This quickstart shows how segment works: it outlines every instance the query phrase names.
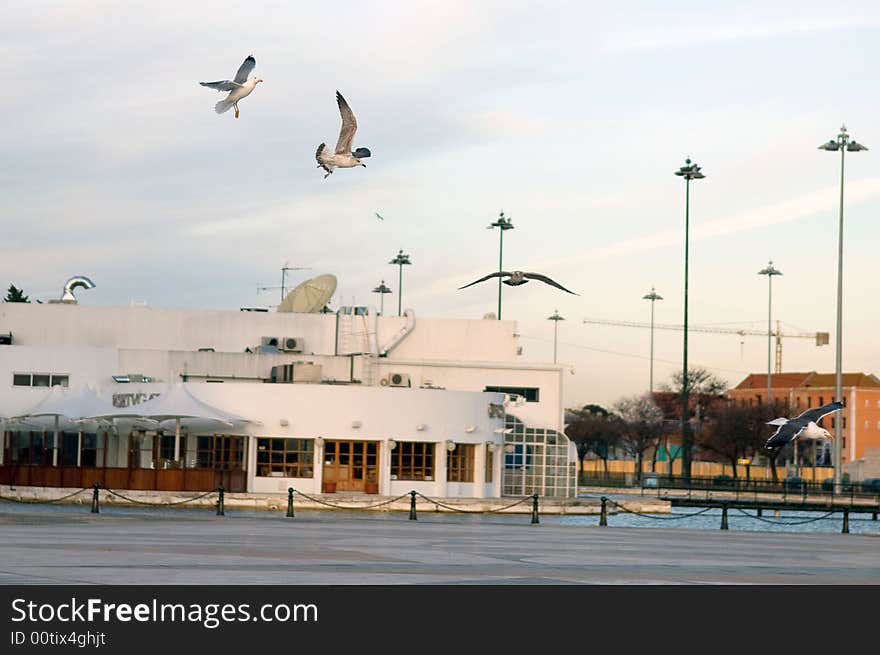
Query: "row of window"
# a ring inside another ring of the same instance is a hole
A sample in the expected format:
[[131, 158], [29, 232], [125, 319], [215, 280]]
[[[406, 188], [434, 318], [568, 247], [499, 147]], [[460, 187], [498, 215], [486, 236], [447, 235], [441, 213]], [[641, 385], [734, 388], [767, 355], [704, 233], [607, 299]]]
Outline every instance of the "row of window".
[[[6, 433], [4, 443], [5, 457], [4, 461], [22, 466], [60, 466], [107, 467], [107, 438], [105, 433], [88, 433], [60, 432], [56, 448], [53, 433], [15, 431]], [[197, 468], [219, 470], [241, 470], [244, 454], [244, 437], [219, 435], [203, 436], [181, 436], [178, 448], [185, 468]], [[180, 465], [174, 458], [174, 434], [149, 435], [141, 433], [133, 433], [128, 442], [128, 467], [133, 468], [174, 468]]]
[[37, 373], [13, 373], [13, 386], [26, 387], [52, 387], [56, 386], [69, 387], [69, 374]]
[[[314, 474], [314, 440], [297, 438], [257, 438], [257, 475], [261, 477], [286, 477], [311, 478]], [[324, 451], [325, 465], [348, 470], [347, 480], [376, 479], [378, 470], [378, 446], [377, 442], [343, 441], [326, 441]], [[433, 480], [435, 473], [435, 453], [437, 444], [433, 442], [398, 442], [390, 454], [390, 472], [392, 480]], [[474, 482], [476, 444], [455, 444], [455, 449], [447, 453], [447, 482]], [[485, 482], [492, 482], [494, 478], [494, 465], [492, 457], [486, 457]]]

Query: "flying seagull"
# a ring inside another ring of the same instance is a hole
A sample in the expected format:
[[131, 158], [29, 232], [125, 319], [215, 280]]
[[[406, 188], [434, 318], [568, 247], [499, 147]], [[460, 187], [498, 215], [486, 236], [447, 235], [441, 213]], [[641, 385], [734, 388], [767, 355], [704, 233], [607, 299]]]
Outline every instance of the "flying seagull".
[[360, 159], [371, 157], [371, 151], [363, 146], [352, 151], [352, 144], [357, 127], [357, 123], [354, 114], [343, 96], [337, 90], [336, 97], [342, 121], [339, 137], [334, 153], [326, 153], [326, 143], [321, 143], [318, 147], [315, 155], [319, 168], [326, 170], [325, 179], [332, 173], [335, 168], [347, 168], [361, 166], [367, 167]]
[[236, 120], [239, 116], [238, 102], [250, 94], [259, 83], [264, 81], [256, 77], [248, 77], [255, 67], [255, 58], [250, 54], [240, 66], [233, 80], [223, 80], [212, 82], [200, 82], [201, 86], [209, 87], [221, 92], [228, 92], [227, 97], [215, 104], [215, 111], [219, 114], [225, 113], [230, 107], [234, 107]]
[[531, 279], [539, 280], [573, 295], [580, 295], [567, 289], [543, 274], [518, 271], [508, 272], [502, 271], [492, 273], [459, 288], [462, 289], [494, 277], [509, 277], [509, 279], [501, 280], [504, 284], [512, 286], [518, 286], [526, 283]]
[[376, 212], [375, 215], [378, 219], [383, 220], [384, 220], [384, 217], [380, 215], [380, 214]]
[[779, 426], [777, 430], [766, 442], [765, 447], [769, 449], [783, 446], [800, 436], [807, 439], [824, 438], [833, 438], [829, 432], [817, 424], [823, 417], [844, 407], [843, 402], [833, 402], [817, 408], [807, 410], [795, 418], [790, 420], [783, 417], [775, 419], [766, 424]]

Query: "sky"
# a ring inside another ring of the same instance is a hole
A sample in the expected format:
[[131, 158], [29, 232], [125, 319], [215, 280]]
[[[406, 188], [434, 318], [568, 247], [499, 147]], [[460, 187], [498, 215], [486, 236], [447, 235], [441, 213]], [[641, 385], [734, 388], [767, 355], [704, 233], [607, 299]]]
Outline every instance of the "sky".
[[[689, 156], [707, 177], [690, 185], [688, 325], [767, 331], [768, 279], [757, 274], [771, 260], [784, 275], [773, 278], [772, 321], [782, 321], [783, 371], [834, 372], [840, 177], [840, 154], [816, 149], [846, 125], [853, 138], [871, 148], [846, 157], [844, 218], [843, 369], [880, 374], [876, 216], [880, 210], [879, 107], [880, 6], [873, 2], [707, 2], [682, 7], [665, 2], [434, 2], [34, 2], [7, 6], [0, 28], [2, 248], [0, 286], [17, 285], [34, 300], [58, 298], [68, 277], [86, 274], [97, 287], [76, 293], [81, 304], [220, 309], [278, 305], [282, 266], [287, 287], [328, 272], [339, 280], [331, 306], [380, 304], [372, 289], [382, 280], [395, 291], [384, 298], [386, 312], [396, 311], [399, 269], [388, 262], [403, 248], [414, 264], [403, 269], [403, 306], [424, 317], [479, 318], [498, 309], [495, 279], [461, 290], [457, 288], [498, 269], [499, 231], [486, 228], [503, 211], [515, 227], [504, 234], [504, 269], [545, 273], [578, 296], [535, 281], [502, 291], [502, 320], [515, 320], [526, 362], [553, 361], [554, 322], [546, 319], [558, 309], [557, 358], [566, 368], [565, 405], [609, 404], [649, 388], [650, 328], [585, 324], [584, 318], [649, 323], [651, 306], [642, 298], [653, 286], [664, 299], [654, 304], [656, 323], [681, 325], [684, 311], [685, 182], [674, 174]], [[688, 359], [734, 385], [751, 372], [767, 372], [767, 337], [690, 331]], [[371, 148], [366, 168], [339, 170], [325, 180], [313, 157], [318, 143], [334, 144], [340, 127], [335, 91], [342, 92], [358, 118], [355, 145]], [[197, 83], [230, 78], [249, 53], [264, 83], [240, 103], [241, 118], [212, 112], [222, 95]], [[654, 381], [659, 387], [682, 367], [683, 332], [654, 329]], [[808, 334], [830, 332], [831, 344], [818, 348]]]

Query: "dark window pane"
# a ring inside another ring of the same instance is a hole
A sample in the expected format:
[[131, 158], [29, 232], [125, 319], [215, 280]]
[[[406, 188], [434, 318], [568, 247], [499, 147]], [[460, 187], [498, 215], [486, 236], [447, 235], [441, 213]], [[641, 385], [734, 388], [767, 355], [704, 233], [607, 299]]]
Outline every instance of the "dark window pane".
[[13, 374], [13, 386], [31, 386], [31, 374]]

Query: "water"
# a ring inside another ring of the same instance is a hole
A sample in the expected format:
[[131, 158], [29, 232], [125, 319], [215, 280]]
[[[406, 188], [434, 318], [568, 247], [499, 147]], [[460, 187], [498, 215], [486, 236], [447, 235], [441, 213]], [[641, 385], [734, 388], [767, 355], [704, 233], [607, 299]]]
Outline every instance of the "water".
[[[91, 514], [89, 505], [24, 504], [0, 501], [0, 519], [5, 516], [23, 518], [29, 515], [66, 521], [104, 516], [132, 519], [185, 518], [192, 520], [221, 520], [214, 507], [153, 507], [101, 504], [99, 516]], [[841, 533], [843, 519], [839, 511], [826, 517], [826, 513], [792, 510], [777, 512], [765, 510], [762, 517], [758, 518], [755, 510], [729, 509], [728, 514], [728, 530], [733, 531], [812, 533]], [[668, 514], [608, 513], [606, 525], [610, 528], [648, 528], [718, 530], [721, 524], [721, 509], [678, 507]], [[417, 508], [417, 520], [424, 522], [530, 524], [532, 514], [436, 512], [420, 504]], [[295, 509], [295, 516], [302, 519], [331, 521], [336, 520], [409, 521], [408, 511], [344, 510]], [[566, 515], [538, 514], [541, 525], [598, 526], [600, 515]], [[287, 520], [286, 510], [257, 510], [226, 507], [225, 519], [262, 519]], [[880, 520], [873, 520], [871, 513], [849, 512], [849, 530], [851, 534], [880, 533]], [[624, 502], [633, 497], [607, 495], [609, 499]]]

